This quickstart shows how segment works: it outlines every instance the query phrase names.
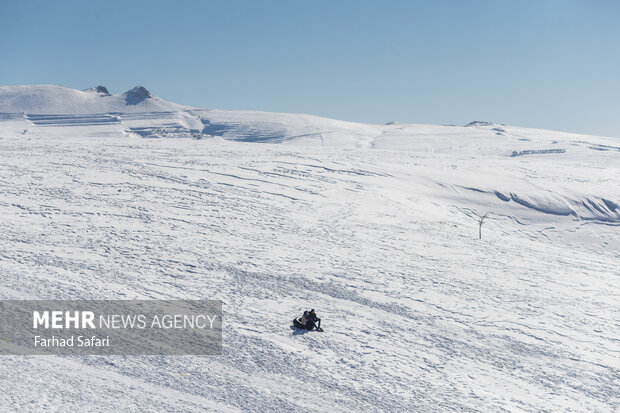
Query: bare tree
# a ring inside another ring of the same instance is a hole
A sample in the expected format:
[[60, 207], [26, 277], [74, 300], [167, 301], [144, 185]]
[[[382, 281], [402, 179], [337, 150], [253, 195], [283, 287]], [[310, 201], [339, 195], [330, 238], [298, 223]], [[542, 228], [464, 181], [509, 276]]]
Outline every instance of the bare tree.
[[478, 219], [479, 227], [479, 239], [481, 239], [481, 234], [482, 226], [484, 221], [487, 217], [488, 216], [488, 212], [486, 212], [483, 216], [477, 215]]

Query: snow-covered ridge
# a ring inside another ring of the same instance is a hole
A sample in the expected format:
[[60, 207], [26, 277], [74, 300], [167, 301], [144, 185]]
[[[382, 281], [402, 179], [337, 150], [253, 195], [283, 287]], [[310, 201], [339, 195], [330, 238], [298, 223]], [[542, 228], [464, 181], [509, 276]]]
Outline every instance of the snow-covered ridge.
[[[122, 94], [111, 95], [105, 86], [97, 86], [83, 91], [53, 85], [0, 86], [0, 130], [26, 136], [49, 136], [110, 137], [122, 135], [146, 138], [207, 138], [216, 137], [239, 142], [274, 143], [301, 146], [320, 146], [361, 149], [408, 151], [441, 158], [477, 159], [481, 164], [499, 158], [498, 168], [508, 168], [518, 164], [537, 163], [553, 165], [592, 164], [614, 162], [620, 153], [620, 143], [617, 139], [587, 136], [553, 131], [522, 128], [487, 121], [474, 121], [463, 127], [390, 122], [384, 125], [356, 123], [300, 114], [204, 109], [180, 105], [153, 96], [145, 87], [138, 86]], [[539, 183], [535, 180], [494, 179], [494, 172], [485, 177], [477, 173], [438, 178], [438, 171], [433, 171], [428, 179], [446, 188], [474, 188], [478, 197], [488, 195], [488, 201], [496, 205], [495, 210], [513, 209], [515, 205], [538, 213], [571, 217], [575, 219], [609, 223], [620, 223], [619, 197], [612, 182], [604, 192], [593, 192], [589, 187], [567, 190], [546, 181]], [[458, 189], [459, 196], [469, 196]]]
[[140, 86], [121, 94], [111, 96], [105, 86], [99, 86], [82, 91], [56, 85], [17, 85], [0, 87], [0, 112], [13, 113], [17, 112], [41, 114], [85, 114], [115, 112], [138, 112], [176, 110], [188, 109], [188, 107], [169, 102], [159, 98], [151, 96], [147, 90]]
[[84, 89], [83, 91], [87, 92], [96, 93], [106, 96], [110, 96], [110, 94], [106, 87], [99, 85], [101, 86], [91, 87], [93, 88]]
[[311, 115], [252, 111], [238, 111], [194, 108], [167, 101], [152, 95], [146, 88], [139, 86], [120, 94], [111, 95], [105, 86], [97, 86], [82, 91], [56, 85], [19, 85], [0, 87], [0, 121], [22, 119], [27, 121], [17, 127], [38, 126], [37, 133], [54, 134], [54, 130], [40, 127], [89, 126], [89, 130], [63, 128], [62, 134], [89, 134], [102, 136], [119, 133], [134, 134], [145, 137], [203, 137], [218, 136], [230, 140], [250, 142], [291, 143], [315, 146], [334, 146], [360, 148], [452, 152], [476, 145], [476, 152], [502, 155], [553, 152], [562, 152], [563, 148], [558, 148], [568, 140], [587, 142], [594, 149], [604, 151], [620, 149], [617, 141], [566, 133], [513, 127], [492, 122], [474, 121], [465, 126], [416, 125], [394, 122], [378, 125], [341, 121]]

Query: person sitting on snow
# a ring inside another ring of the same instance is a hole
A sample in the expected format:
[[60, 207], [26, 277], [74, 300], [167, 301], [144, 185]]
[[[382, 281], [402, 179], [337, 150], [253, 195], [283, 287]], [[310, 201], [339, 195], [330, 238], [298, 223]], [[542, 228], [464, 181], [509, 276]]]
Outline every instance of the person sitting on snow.
[[306, 326], [308, 330], [312, 330], [313, 328], [317, 330], [321, 331], [320, 322], [321, 324], [321, 319], [317, 317], [317, 316], [314, 309], [313, 309], [309, 312], [304, 313], [304, 315], [307, 313], [307, 319]]
[[[317, 317], [317, 316], [314, 309], [311, 309], [309, 313], [309, 317], [316, 325], [317, 329], [320, 329], [321, 321], [321, 319]], [[317, 323], [319, 324], [316, 324]]]
[[300, 323], [304, 325], [308, 325], [307, 324], [309, 320], [309, 312], [305, 310], [301, 318], [300, 319]]

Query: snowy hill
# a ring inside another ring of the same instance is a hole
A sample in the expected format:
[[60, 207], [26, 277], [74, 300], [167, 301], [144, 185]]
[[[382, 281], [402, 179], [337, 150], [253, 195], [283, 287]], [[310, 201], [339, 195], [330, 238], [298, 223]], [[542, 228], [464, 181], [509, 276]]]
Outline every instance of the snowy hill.
[[40, 114], [90, 114], [114, 112], [140, 112], [182, 110], [188, 108], [152, 96], [145, 88], [138, 86], [122, 94], [110, 95], [106, 87], [100, 86], [82, 91], [55, 85], [17, 85], [0, 87], [0, 112], [16, 112]]
[[[83, 91], [47, 85], [0, 87], [0, 213], [3, 217], [0, 290], [4, 299], [103, 299], [206, 298], [223, 300], [225, 317], [223, 356], [200, 357], [5, 357], [0, 368], [0, 404], [12, 410], [199, 411], [613, 411], [619, 409], [618, 313], [620, 245], [620, 140], [476, 121], [464, 127], [391, 123], [387, 125], [359, 124], [306, 115], [190, 108], [157, 98], [142, 87], [115, 96], [102, 86]], [[307, 308], [317, 308], [327, 332], [302, 334], [289, 328], [291, 319]], [[298, 394], [307, 386], [316, 391], [318, 401]], [[487, 213], [480, 240], [477, 217]]]

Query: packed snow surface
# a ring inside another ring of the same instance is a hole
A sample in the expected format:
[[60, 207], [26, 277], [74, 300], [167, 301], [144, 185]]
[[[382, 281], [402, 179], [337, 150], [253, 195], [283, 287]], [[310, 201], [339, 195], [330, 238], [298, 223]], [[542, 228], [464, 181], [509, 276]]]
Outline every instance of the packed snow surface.
[[[0, 368], [0, 406], [9, 411], [365, 411], [616, 411], [620, 406], [620, 311], [620, 140], [474, 121], [465, 127], [392, 123], [388, 125], [357, 124], [305, 115], [190, 108], [159, 99], [141, 86], [114, 96], [101, 86], [83, 91], [48, 85], [0, 87], [0, 238], [0, 291], [3, 299], [222, 299], [224, 307], [223, 355], [213, 356], [115, 356], [109, 357], [3, 356]], [[310, 307], [317, 309], [326, 333], [292, 330], [291, 319]], [[478, 240], [478, 216], [488, 214]]]

